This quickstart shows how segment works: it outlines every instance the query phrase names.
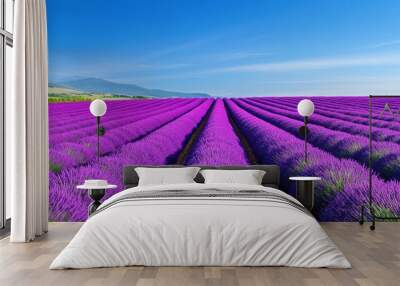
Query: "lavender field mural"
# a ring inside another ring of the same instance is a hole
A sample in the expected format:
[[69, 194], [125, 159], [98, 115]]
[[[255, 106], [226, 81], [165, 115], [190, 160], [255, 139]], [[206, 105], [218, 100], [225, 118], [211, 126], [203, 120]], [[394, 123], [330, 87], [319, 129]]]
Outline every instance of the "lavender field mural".
[[[309, 164], [304, 164], [304, 143], [298, 131], [303, 119], [298, 115], [296, 107], [301, 97], [269, 97], [220, 99], [203, 98], [137, 99], [107, 99], [108, 112], [101, 120], [108, 132], [101, 139], [101, 159], [96, 160], [96, 141], [95, 120], [89, 112], [89, 101], [57, 103], [49, 103], [50, 185], [50, 219], [54, 221], [84, 221], [87, 217], [87, 207], [90, 202], [86, 192], [76, 189], [77, 185], [90, 178], [107, 179], [110, 183], [118, 185], [117, 189], [107, 193], [107, 197], [122, 190], [122, 169], [124, 165], [133, 164], [237, 165], [260, 164], [277, 164], [281, 166], [281, 188], [292, 195], [295, 187], [288, 180], [288, 176], [299, 175], [321, 176], [323, 180], [317, 185], [315, 215], [320, 221], [352, 221], [358, 218], [360, 205], [368, 199], [368, 97], [312, 97], [316, 110], [310, 120], [309, 155]], [[400, 100], [390, 100], [390, 109], [385, 101], [377, 99], [374, 103], [373, 123], [374, 169], [373, 187], [377, 210], [384, 216], [400, 212], [400, 184], [398, 179], [400, 174]]]
[[[104, 199], [122, 190], [122, 166], [133, 164], [150, 165], [178, 164], [187, 165], [231, 165], [276, 164], [281, 167], [281, 190], [295, 195], [295, 185], [287, 177], [299, 175], [319, 176], [323, 179], [316, 184], [314, 215], [321, 221], [358, 221], [361, 204], [368, 202], [369, 176], [369, 94], [400, 94], [400, 62], [397, 5], [383, 1], [363, 1], [362, 14], [358, 1], [251, 1], [195, 1], [187, 0], [153, 1], [123, 1], [118, 5], [109, 5], [109, 1], [70, 1], [48, 0], [46, 4], [48, 13], [49, 97], [50, 219], [54, 221], [85, 221], [91, 200], [86, 192], [75, 188], [87, 179], [105, 179], [119, 187], [108, 192]], [[372, 162], [374, 209], [379, 216], [400, 215], [400, 98], [377, 98], [372, 103]], [[316, 109], [308, 122], [309, 161], [304, 163], [304, 138], [298, 133], [305, 120], [297, 113], [297, 104], [304, 98], [312, 99]], [[106, 100], [108, 109], [101, 122], [107, 132], [100, 138], [100, 159], [97, 158], [96, 120], [89, 111], [90, 102], [96, 99]]]

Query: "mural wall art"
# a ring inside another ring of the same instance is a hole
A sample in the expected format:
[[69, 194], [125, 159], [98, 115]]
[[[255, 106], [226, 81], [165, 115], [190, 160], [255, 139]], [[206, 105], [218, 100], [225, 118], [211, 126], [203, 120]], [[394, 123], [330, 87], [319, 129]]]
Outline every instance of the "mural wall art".
[[[362, 14], [358, 1], [283, 1], [180, 1], [116, 1], [111, 6], [109, 1], [48, 0], [49, 75], [50, 221], [85, 221], [90, 200], [86, 191], [75, 188], [88, 179], [104, 179], [118, 187], [106, 193], [106, 198], [122, 190], [122, 166], [133, 164], [150, 165], [178, 164], [189, 165], [227, 165], [278, 164], [281, 168], [281, 189], [293, 195], [296, 185], [287, 178], [298, 175], [320, 176], [322, 180], [316, 183], [316, 201], [313, 213], [320, 221], [354, 221], [359, 219], [361, 205], [368, 200], [369, 124], [368, 114], [369, 94], [400, 94], [400, 71], [399, 40], [390, 36], [397, 35], [400, 22], [396, 9], [381, 3], [363, 3]], [[400, 99], [377, 99], [373, 101], [372, 140], [374, 149], [372, 157], [374, 208], [379, 215], [388, 216], [400, 213]], [[315, 112], [308, 120], [308, 162], [304, 161], [304, 140], [299, 131], [304, 119], [297, 112], [297, 103], [307, 97], [315, 103]], [[107, 113], [100, 120], [106, 131], [100, 139], [100, 159], [97, 158], [96, 120], [89, 111], [90, 101], [101, 99], [107, 103]]]
[[[89, 102], [50, 103], [50, 214], [52, 221], [79, 221], [87, 219], [87, 207], [90, 202], [86, 192], [75, 188], [87, 178], [103, 178], [120, 187], [108, 195], [122, 190], [122, 169], [124, 165], [135, 164], [152, 165], [175, 164], [198, 165], [224, 165], [277, 164], [281, 166], [282, 173], [281, 184], [283, 189], [293, 194], [295, 186], [288, 181], [288, 177], [299, 174], [304, 175], [321, 176], [324, 180], [317, 184], [315, 213], [320, 220], [354, 220], [358, 217], [360, 204], [368, 198], [368, 97], [313, 97], [316, 109], [309, 122], [309, 162], [304, 164], [304, 141], [298, 131], [304, 120], [297, 112], [298, 97], [259, 97], [254, 98], [221, 99], [205, 98], [182, 99], [178, 98], [164, 99], [142, 99], [106, 100], [108, 110], [101, 123], [107, 130], [100, 143], [101, 158], [97, 162], [96, 155], [97, 140], [95, 120], [89, 111]], [[374, 122], [374, 163], [376, 198], [382, 213], [399, 213], [398, 192], [400, 185], [397, 179], [400, 173], [400, 123], [388, 112], [383, 113], [385, 103], [377, 101]], [[400, 109], [400, 100], [393, 105]]]

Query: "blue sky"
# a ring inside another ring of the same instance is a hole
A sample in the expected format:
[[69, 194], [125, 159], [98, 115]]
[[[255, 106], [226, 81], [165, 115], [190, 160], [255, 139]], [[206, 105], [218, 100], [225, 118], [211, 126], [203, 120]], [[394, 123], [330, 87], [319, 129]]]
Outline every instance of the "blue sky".
[[151, 88], [191, 92], [206, 92], [216, 96], [323, 95], [363, 95], [385, 93], [400, 94], [400, 1], [396, 0], [276, 0], [251, 1], [219, 0], [157, 0], [130, 0], [47, 0], [50, 74], [50, 81], [59, 81], [77, 77], [97, 77], [117, 82], [132, 83]]

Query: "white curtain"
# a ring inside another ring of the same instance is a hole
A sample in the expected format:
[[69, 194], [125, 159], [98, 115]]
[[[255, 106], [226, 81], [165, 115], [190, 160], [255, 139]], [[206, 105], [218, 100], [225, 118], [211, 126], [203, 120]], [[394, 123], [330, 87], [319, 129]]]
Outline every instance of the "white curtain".
[[11, 234], [10, 241], [15, 242], [28, 242], [48, 231], [48, 107], [47, 103], [48, 91], [48, 66], [46, 13], [45, 0], [16, 0], [15, 5], [14, 55], [15, 63], [13, 75], [13, 93], [10, 98], [6, 98], [9, 107], [6, 113], [6, 166], [8, 170], [6, 174], [6, 185], [11, 191]]

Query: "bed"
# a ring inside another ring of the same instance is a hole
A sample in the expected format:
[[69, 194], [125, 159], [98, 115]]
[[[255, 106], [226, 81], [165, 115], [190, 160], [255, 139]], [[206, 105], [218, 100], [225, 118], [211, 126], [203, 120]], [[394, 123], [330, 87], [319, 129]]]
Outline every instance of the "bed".
[[274, 165], [243, 166], [216, 167], [200, 166], [203, 170], [215, 168], [226, 170], [256, 169], [265, 171], [261, 185], [227, 184], [204, 184], [200, 174], [195, 177], [196, 183], [143, 186], [138, 186], [139, 178], [135, 170], [136, 166], [125, 166], [124, 171], [124, 184], [126, 189], [106, 200], [92, 216], [87, 220], [73, 239], [51, 264], [50, 269], [109, 267], [136, 265], [153, 266], [276, 266], [350, 268], [350, 264], [343, 254], [330, 239], [312, 215], [295, 199], [279, 190], [279, 167]]

